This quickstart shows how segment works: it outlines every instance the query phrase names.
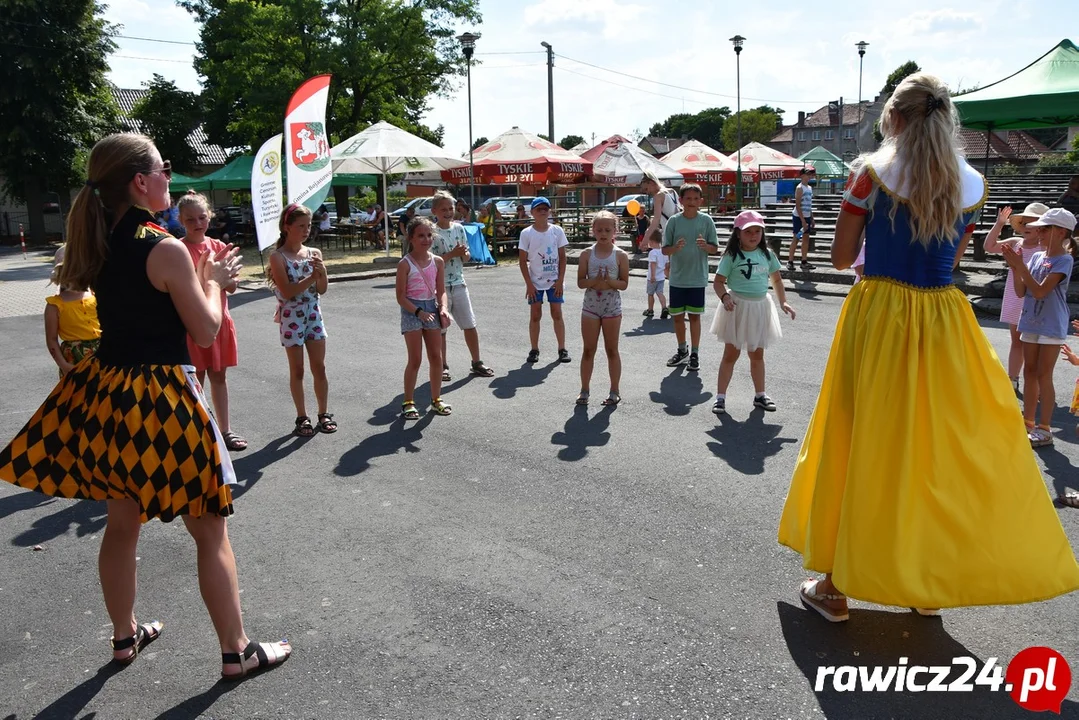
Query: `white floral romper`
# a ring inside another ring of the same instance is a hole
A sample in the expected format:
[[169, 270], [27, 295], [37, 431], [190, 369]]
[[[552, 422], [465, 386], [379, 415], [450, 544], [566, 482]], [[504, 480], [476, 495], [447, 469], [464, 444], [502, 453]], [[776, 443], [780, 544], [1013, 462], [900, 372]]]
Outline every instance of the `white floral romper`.
[[[319, 304], [319, 295], [312, 284], [297, 296], [286, 299], [275, 286], [274, 292], [278, 300], [278, 305], [274, 320], [280, 324], [280, 333], [281, 343], [283, 347], [303, 346], [306, 341], [324, 340], [327, 336]], [[288, 281], [294, 283], [310, 276], [314, 272], [309, 250], [307, 258], [301, 260], [289, 259], [282, 254]]]

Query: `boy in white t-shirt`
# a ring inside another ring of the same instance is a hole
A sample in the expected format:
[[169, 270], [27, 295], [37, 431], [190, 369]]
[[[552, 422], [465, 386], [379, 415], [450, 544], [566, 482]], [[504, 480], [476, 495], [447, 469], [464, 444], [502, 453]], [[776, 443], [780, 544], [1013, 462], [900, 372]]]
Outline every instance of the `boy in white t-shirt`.
[[548, 222], [551, 206], [547, 197], [536, 197], [531, 204], [531, 211], [534, 221], [533, 225], [522, 230], [519, 240], [519, 265], [526, 284], [526, 299], [531, 307], [529, 330], [531, 346], [526, 362], [533, 363], [538, 361], [543, 298], [545, 294], [551, 306], [551, 314], [558, 347], [558, 360], [564, 363], [570, 362], [569, 354], [565, 347], [565, 329], [562, 312], [564, 300], [564, 278], [567, 264], [566, 249], [569, 241], [561, 228]]
[[661, 252], [661, 241], [654, 239], [647, 244], [650, 248], [648, 255], [648, 270], [646, 288], [648, 299], [648, 309], [642, 314], [649, 318], [654, 317], [654, 306], [655, 296], [659, 297], [661, 308], [661, 319], [669, 319], [669, 313], [666, 298], [664, 294], [665, 281], [669, 274], [669, 258]]

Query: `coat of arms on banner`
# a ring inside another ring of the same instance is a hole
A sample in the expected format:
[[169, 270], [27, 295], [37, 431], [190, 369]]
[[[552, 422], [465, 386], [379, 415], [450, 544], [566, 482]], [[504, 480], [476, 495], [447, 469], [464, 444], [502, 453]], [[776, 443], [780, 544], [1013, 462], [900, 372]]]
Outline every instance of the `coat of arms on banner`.
[[291, 160], [297, 168], [307, 171], [319, 171], [330, 163], [330, 148], [326, 136], [324, 124], [319, 122], [290, 123], [290, 128], [292, 155]]

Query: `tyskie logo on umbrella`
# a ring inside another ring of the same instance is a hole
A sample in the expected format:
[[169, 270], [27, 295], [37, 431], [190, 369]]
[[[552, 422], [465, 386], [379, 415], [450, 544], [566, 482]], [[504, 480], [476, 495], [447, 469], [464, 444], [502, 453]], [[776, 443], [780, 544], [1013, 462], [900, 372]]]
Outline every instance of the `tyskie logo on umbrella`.
[[297, 168], [311, 172], [320, 170], [328, 165], [330, 161], [330, 147], [327, 140], [323, 123], [315, 122], [290, 123], [290, 132], [292, 140], [293, 155], [290, 159]]

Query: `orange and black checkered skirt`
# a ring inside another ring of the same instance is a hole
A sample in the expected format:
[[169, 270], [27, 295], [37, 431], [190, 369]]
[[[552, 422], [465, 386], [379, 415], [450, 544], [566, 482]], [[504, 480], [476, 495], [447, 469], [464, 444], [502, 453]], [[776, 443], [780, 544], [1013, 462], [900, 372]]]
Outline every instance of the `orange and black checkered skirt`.
[[106, 366], [92, 356], [80, 362], [58, 385], [10, 444], [0, 451], [0, 479], [47, 495], [75, 499], [102, 500], [132, 498], [140, 504], [142, 523], [156, 517], [167, 522], [184, 513], [197, 518], [205, 512], [225, 516], [233, 513], [230, 483], [236, 481], [232, 465], [191, 368], [181, 365]]

